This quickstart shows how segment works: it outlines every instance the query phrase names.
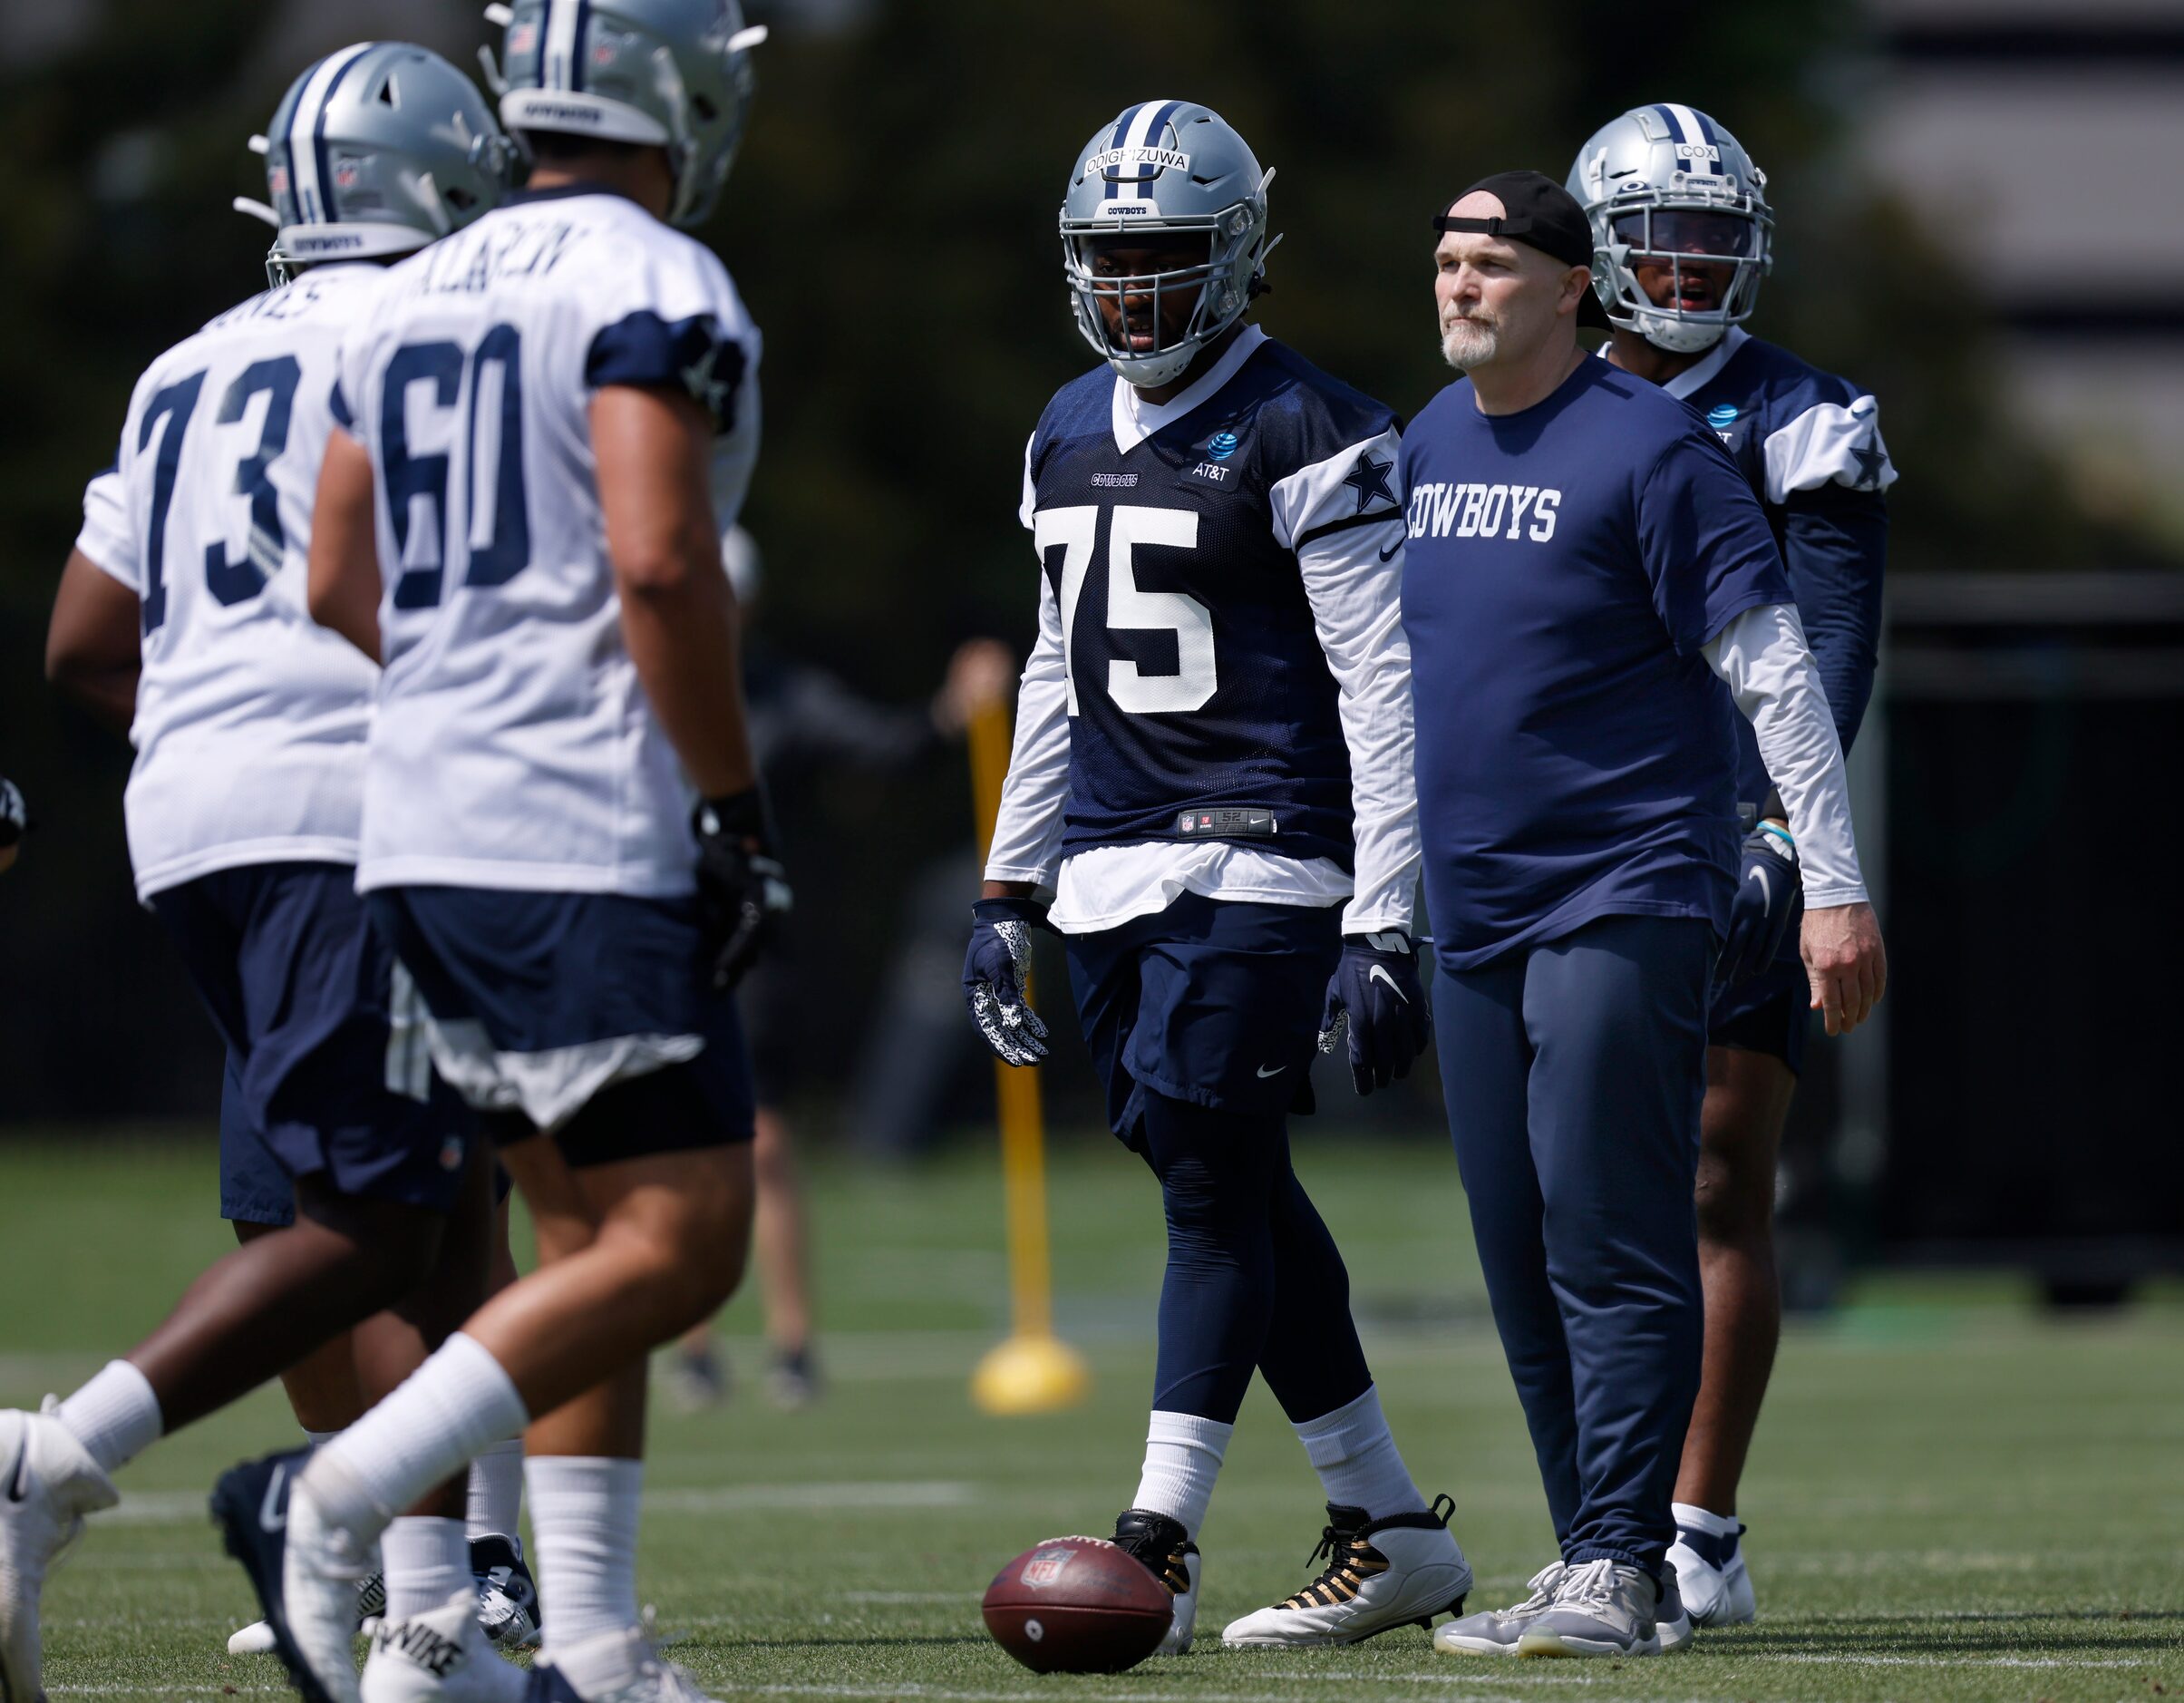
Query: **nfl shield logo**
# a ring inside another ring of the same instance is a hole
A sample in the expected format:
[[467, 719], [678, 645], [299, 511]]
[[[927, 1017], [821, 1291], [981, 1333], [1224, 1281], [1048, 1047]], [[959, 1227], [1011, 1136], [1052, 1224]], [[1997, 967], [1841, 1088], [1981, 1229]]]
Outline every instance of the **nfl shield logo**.
[[1059, 1580], [1073, 1558], [1073, 1551], [1064, 1547], [1056, 1546], [1037, 1550], [1028, 1561], [1020, 1577], [1021, 1583], [1029, 1588], [1043, 1588], [1053, 1585]]
[[511, 28], [507, 38], [506, 50], [510, 58], [530, 54], [537, 41], [539, 30], [535, 22], [527, 20]]
[[360, 165], [354, 158], [344, 157], [336, 164], [335, 173], [335, 187], [345, 190], [354, 188], [360, 175]]

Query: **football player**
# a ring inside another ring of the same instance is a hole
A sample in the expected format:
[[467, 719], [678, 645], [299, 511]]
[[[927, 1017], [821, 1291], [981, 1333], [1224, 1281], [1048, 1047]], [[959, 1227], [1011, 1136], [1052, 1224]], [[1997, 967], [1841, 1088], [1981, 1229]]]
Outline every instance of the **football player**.
[[[295, 81], [263, 141], [277, 238], [268, 269], [284, 281], [225, 313], [154, 361], [135, 387], [114, 468], [88, 487], [83, 529], [63, 574], [49, 635], [48, 672], [92, 709], [130, 730], [136, 751], [125, 815], [138, 894], [170, 931], [229, 1049], [222, 1121], [222, 1197], [244, 1245], [201, 1277], [158, 1331], [44, 1415], [0, 1415], [0, 1455], [16, 1473], [0, 1523], [0, 1694], [39, 1696], [37, 1598], [44, 1568], [85, 1513], [114, 1502], [110, 1474], [154, 1441], [282, 1373], [306, 1427], [331, 1432], [422, 1359], [484, 1293], [491, 1168], [471, 1113], [451, 1091], [391, 1068], [414, 1047], [392, 955], [373, 935], [355, 886], [364, 735], [375, 670], [306, 617], [304, 584], [310, 521], [340, 338], [384, 282], [381, 265], [468, 224], [502, 195], [513, 152], [470, 79], [425, 49], [382, 42], [332, 54]], [[496, 1696], [520, 1678], [491, 1657], [477, 1627], [460, 1485], [393, 1523], [385, 1547], [387, 1617], [443, 1621], [450, 1678], [466, 1696]], [[382, 1309], [393, 1309], [358, 1336], [353, 1360], [347, 1332]]]
[[[551, 1602], [535, 1695], [598, 1703], [696, 1698], [695, 1681], [655, 1653], [634, 1577], [648, 1352], [721, 1306], [742, 1273], [752, 1213], [752, 1085], [731, 988], [789, 897], [772, 857], [745, 729], [735, 621], [708, 476], [716, 435], [738, 471], [725, 495], [739, 501], [757, 450], [759, 336], [718, 258], [680, 229], [709, 216], [729, 170], [751, 98], [750, 31], [731, 0], [522, 0], [507, 9], [501, 119], [533, 158], [528, 189], [431, 252], [396, 268], [345, 345], [312, 533], [311, 612], [384, 666], [369, 736], [358, 887], [422, 997], [432, 1062], [481, 1108], [537, 1225], [540, 1266], [491, 1299], [409, 1380], [296, 1473], [283, 1533], [240, 1537], [270, 1621], [288, 1630], [321, 1696], [356, 1703], [345, 1602], [394, 1508], [528, 1426], [526, 1468], [541, 1597]], [[238, 1500], [285, 1470], [279, 1458], [236, 1469], [227, 1482]]]
[[1294, 1424], [1328, 1496], [1324, 1572], [1289, 1599], [1227, 1627], [1228, 1644], [1344, 1644], [1460, 1606], [1472, 1579], [1440, 1502], [1429, 1511], [1392, 1438], [1352, 1320], [1341, 1254], [1291, 1167], [1286, 1117], [1312, 1108], [1309, 1066], [1348, 1020], [1350, 1064], [1360, 1093], [1406, 1074], [1430, 1021], [1410, 937], [1418, 858], [1408, 657], [1397, 606], [1404, 532], [1392, 482], [1400, 435], [1391, 410], [1330, 378], [1246, 319], [1270, 248], [1266, 172], [1238, 133], [1204, 105], [1150, 100], [1100, 128], [1073, 169], [1059, 223], [1077, 326], [1102, 364], [1057, 393], [1027, 444], [1021, 511], [1041, 568], [1039, 640], [1023, 675], [1012, 762], [964, 975], [971, 1016], [1001, 1058], [1025, 1066], [1045, 1056], [1045, 1029], [1023, 994], [1032, 928], [1063, 935], [1082, 1027], [1105, 1086], [1111, 1129], [1160, 1178], [1170, 1235], [1154, 1397], [1140, 1485], [1115, 1533], [1175, 1594], [1169, 1651], [1189, 1648], [1199, 1596], [1198, 1535], [1244, 1393], [1257, 1369]]
[[[1869, 393], [1744, 331], [1772, 256], [1765, 177], [1724, 127], [1691, 106], [1661, 103], [1632, 109], [1597, 132], [1582, 148], [1567, 182], [1594, 228], [1594, 287], [1614, 329], [1606, 358], [1690, 404], [1721, 436], [1762, 503], [1780, 546], [1844, 753], [1849, 753], [1870, 696], [1877, 658], [1887, 533], [1885, 491], [1896, 480]], [[1674, 1505], [1678, 1539], [1669, 1552], [1691, 1620], [1703, 1626], [1752, 1620], [1754, 1596], [1740, 1543], [1736, 1494], [1780, 1338], [1780, 1299], [1772, 1240], [1777, 1150], [1801, 1064], [1810, 996], [1796, 943], [1801, 900], [1797, 849], [1750, 727], [1739, 717], [1741, 808], [1748, 832], [1711, 1017], [1697, 1197], [1705, 1323], [1703, 1382], [1684, 1451]]]

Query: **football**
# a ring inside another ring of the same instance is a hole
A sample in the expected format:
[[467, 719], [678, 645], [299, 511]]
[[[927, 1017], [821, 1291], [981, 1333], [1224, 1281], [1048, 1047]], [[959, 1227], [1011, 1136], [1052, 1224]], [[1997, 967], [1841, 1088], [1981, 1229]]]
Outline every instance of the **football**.
[[1048, 1539], [1009, 1562], [995, 1577], [983, 1599], [983, 1617], [993, 1638], [1022, 1664], [1037, 1672], [1117, 1673], [1133, 1666], [1155, 1650], [1170, 1623], [1173, 1600], [1166, 1587], [1139, 1561], [1111, 1542], [1086, 1535]]

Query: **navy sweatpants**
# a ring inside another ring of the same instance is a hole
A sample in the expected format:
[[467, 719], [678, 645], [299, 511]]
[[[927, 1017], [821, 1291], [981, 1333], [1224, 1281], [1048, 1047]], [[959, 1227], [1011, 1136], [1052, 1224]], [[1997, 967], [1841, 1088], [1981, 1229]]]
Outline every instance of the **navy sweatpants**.
[[1657, 1572], [1674, 1536], [1671, 1498], [1700, 1377], [1703, 1319], [1694, 1200], [1714, 937], [1704, 921], [1631, 915], [1599, 918], [1563, 939], [1511, 952], [1477, 969], [1437, 975], [1434, 1023], [1451, 1131], [1496, 1322], [1529, 1424], [1563, 1558], [1573, 1564], [1603, 1557]]

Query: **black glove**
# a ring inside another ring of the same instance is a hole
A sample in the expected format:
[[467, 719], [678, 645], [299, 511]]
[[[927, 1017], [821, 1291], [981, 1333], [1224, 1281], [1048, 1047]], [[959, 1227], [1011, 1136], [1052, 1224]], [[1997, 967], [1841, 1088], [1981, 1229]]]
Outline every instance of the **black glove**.
[[716, 992], [732, 988], [749, 969], [792, 907], [792, 894], [781, 862], [772, 853], [762, 794], [756, 787], [728, 797], [700, 802], [693, 815], [698, 846], [697, 894], [702, 923], [713, 952], [712, 982]]
[[979, 900], [973, 906], [974, 927], [966, 959], [963, 979], [966, 1007], [976, 1027], [995, 1055], [1012, 1066], [1036, 1065], [1047, 1056], [1047, 1027], [1029, 1005], [1024, 992], [1031, 963], [1030, 929], [1047, 926], [1045, 907], [1025, 897]]
[[1332, 1054], [1348, 1032], [1347, 1059], [1357, 1094], [1364, 1095], [1406, 1075], [1431, 1033], [1431, 1008], [1410, 937], [1399, 929], [1344, 937], [1342, 956], [1328, 988], [1318, 1044], [1321, 1053]]
[[15, 845], [28, 828], [27, 810], [23, 795], [12, 782], [0, 777], [0, 850]]
[[1801, 879], [1792, 842], [1785, 831], [1762, 826], [1751, 832], [1743, 840], [1737, 886], [1714, 979], [1731, 985], [1763, 972], [1776, 961], [1781, 947], [1803, 913]]

